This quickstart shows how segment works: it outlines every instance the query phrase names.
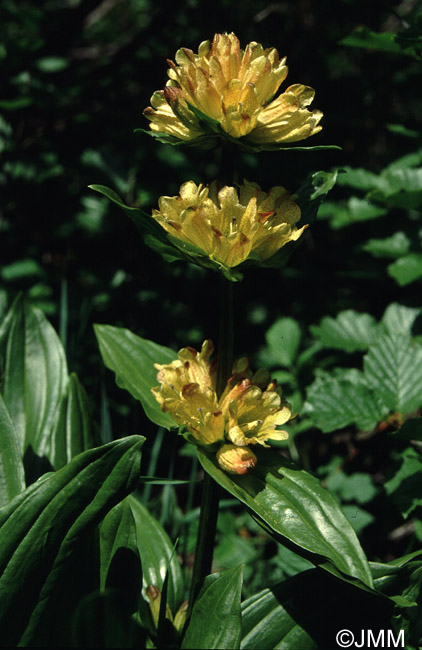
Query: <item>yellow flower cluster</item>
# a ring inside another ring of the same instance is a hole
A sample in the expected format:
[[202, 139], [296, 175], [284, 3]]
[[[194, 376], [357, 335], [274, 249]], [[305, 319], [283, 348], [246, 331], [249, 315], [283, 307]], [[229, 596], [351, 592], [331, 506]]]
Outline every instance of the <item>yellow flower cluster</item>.
[[241, 358], [234, 363], [232, 376], [228, 379], [225, 389], [219, 398], [216, 392], [216, 362], [209, 362], [213, 351], [213, 343], [208, 340], [203, 343], [201, 353], [190, 347], [179, 350], [178, 359], [169, 364], [154, 364], [158, 371], [157, 378], [160, 385], [151, 390], [163, 411], [168, 413], [178, 425], [185, 426], [198, 444], [207, 446], [218, 442], [223, 443], [217, 455], [220, 465], [227, 471], [234, 473], [245, 473], [256, 464], [256, 458], [251, 450], [245, 449], [250, 445], [260, 445], [268, 448], [267, 440], [285, 440], [288, 436], [288, 432], [276, 428], [290, 420], [292, 416], [290, 407], [281, 396], [281, 390], [275, 381], [271, 381], [267, 371], [260, 370], [254, 374], [250, 371], [247, 358]]
[[[250, 42], [243, 51], [235, 34], [215, 34], [212, 42], [206, 41], [200, 44], [196, 55], [191, 49], [181, 48], [176, 53], [176, 62], [169, 61], [168, 81], [164, 90], [156, 91], [151, 98], [151, 106], [145, 109], [144, 114], [150, 121], [150, 129], [156, 133], [163, 133], [187, 142], [208, 136], [208, 146], [213, 146], [216, 135], [226, 135], [236, 139], [245, 137], [250, 145], [290, 143], [305, 139], [319, 132], [322, 127], [318, 125], [323, 115], [318, 109], [311, 112], [307, 109], [314, 97], [314, 89], [300, 84], [291, 85], [282, 93], [275, 97], [288, 72], [286, 58], [280, 59], [276, 48], [264, 49], [260, 43]], [[206, 128], [203, 116], [214, 121]]]
[[180, 196], [170, 197], [163, 196], [159, 200], [159, 210], [153, 210], [152, 215], [166, 231], [178, 239], [202, 250], [206, 256], [226, 267], [233, 268], [249, 258], [266, 261], [288, 242], [297, 240], [307, 226], [298, 228], [294, 225], [299, 221], [301, 213], [299, 207], [283, 187], [274, 187], [267, 193], [261, 190], [258, 185], [246, 182], [237, 188], [228, 186], [220, 187], [216, 181], [207, 186], [189, 181], [180, 186]]

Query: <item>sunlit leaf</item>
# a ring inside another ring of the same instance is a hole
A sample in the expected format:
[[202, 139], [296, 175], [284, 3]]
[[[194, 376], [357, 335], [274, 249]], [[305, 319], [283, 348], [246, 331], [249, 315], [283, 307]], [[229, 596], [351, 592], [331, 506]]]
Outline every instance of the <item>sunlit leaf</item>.
[[93, 326], [99, 343], [101, 355], [106, 366], [116, 374], [116, 383], [122, 388], [128, 390], [133, 397], [141, 402], [146, 414], [153, 423], [168, 428], [176, 426], [175, 422], [166, 413], [162, 412], [160, 407], [150, 390], [157, 385], [157, 372], [153, 363], [165, 364], [170, 363], [178, 356], [170, 349], [139, 337], [126, 329], [107, 325], [98, 325]]
[[265, 528], [283, 540], [293, 543], [295, 552], [301, 554], [305, 553], [305, 557], [329, 570], [337, 570], [336, 574], [356, 579], [366, 586], [372, 586], [372, 580], [366, 558], [351, 526], [334, 497], [322, 487], [317, 479], [276, 453], [270, 450], [254, 450], [258, 458], [258, 464], [252, 473], [243, 476], [229, 475], [220, 468], [215, 457], [198, 448], [198, 457], [205, 470], [224, 488], [248, 507]]

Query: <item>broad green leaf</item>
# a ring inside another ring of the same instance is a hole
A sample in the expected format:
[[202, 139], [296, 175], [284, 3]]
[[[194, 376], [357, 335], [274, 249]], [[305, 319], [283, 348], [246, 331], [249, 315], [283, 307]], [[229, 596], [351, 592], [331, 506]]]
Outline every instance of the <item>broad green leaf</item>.
[[404, 286], [414, 281], [422, 278], [422, 253], [410, 253], [398, 259], [388, 266], [388, 272], [391, 277], [393, 277], [400, 286]]
[[362, 629], [388, 626], [391, 607], [386, 600], [363, 592], [317, 569], [310, 569], [292, 577], [270, 588], [265, 589], [242, 602], [242, 633], [241, 648], [245, 650], [271, 650], [275, 649], [292, 650], [334, 650], [339, 647], [336, 642], [336, 634], [343, 629], [352, 629], [356, 634], [356, 641], [360, 640]]
[[177, 358], [177, 354], [168, 348], [139, 337], [126, 329], [107, 325], [93, 325], [100, 348], [101, 355], [106, 366], [116, 374], [116, 382], [118, 386], [129, 391], [132, 396], [141, 402], [146, 414], [151, 421], [160, 426], [168, 428], [177, 426], [169, 415], [161, 411], [160, 406], [151, 392], [152, 388], [158, 385], [157, 378], [157, 371], [153, 363], [165, 364], [170, 363]]
[[321, 564], [330, 571], [332, 566], [342, 575], [359, 580], [365, 585], [372, 587], [372, 579], [366, 558], [351, 526], [334, 497], [324, 489], [316, 478], [293, 464], [272, 450], [254, 450], [258, 458], [258, 464], [252, 473], [242, 476], [228, 475], [219, 467], [215, 457], [198, 448], [197, 453], [202, 466], [219, 484], [248, 507], [257, 516], [257, 520], [276, 535], [295, 544], [294, 551], [301, 554], [306, 550], [306, 557], [317, 564]]
[[400, 468], [394, 476], [383, 485], [388, 495], [391, 495], [393, 501], [405, 519], [408, 517], [416, 507], [422, 506], [422, 460], [420, 454], [410, 446], [402, 454], [402, 463]]
[[386, 406], [392, 411], [397, 411], [404, 414], [410, 413], [422, 406], [422, 346], [411, 342], [409, 336], [395, 335], [384, 335], [376, 344], [372, 345], [368, 353], [364, 358], [364, 374], [369, 386], [373, 388]]
[[280, 318], [272, 325], [266, 333], [266, 341], [274, 364], [278, 364], [285, 367], [290, 367], [293, 363], [299, 347], [301, 336], [300, 328], [297, 322], [291, 318]]
[[10, 417], [1, 395], [0, 396], [0, 508], [8, 503], [14, 497], [25, 489], [25, 479], [20, 447], [14, 425]]
[[207, 577], [197, 599], [194, 604], [191, 617], [182, 644], [182, 649], [197, 649], [234, 650], [240, 647], [241, 631], [241, 611], [242, 567], [235, 567], [220, 574], [215, 574]]
[[184, 583], [182, 570], [172, 543], [169, 537], [161, 525], [134, 494], [127, 499], [133, 516], [137, 540], [137, 545], [142, 562], [143, 582], [144, 587], [155, 584], [161, 591], [167, 571], [169, 572], [169, 582], [167, 594], [168, 601], [171, 611], [175, 614], [183, 599], [184, 591]]
[[386, 332], [392, 335], [397, 335], [408, 336], [412, 335], [416, 320], [421, 314], [421, 309], [409, 307], [396, 303], [392, 303], [386, 309], [381, 321], [382, 326], [385, 328]]
[[137, 611], [142, 588], [142, 568], [139, 553], [135, 523], [128, 497], [109, 511], [100, 526], [100, 546], [101, 556], [100, 579], [100, 588], [103, 593], [108, 588], [118, 592], [120, 600], [124, 600], [128, 614]]
[[387, 258], [396, 259], [406, 254], [409, 250], [411, 242], [408, 236], [403, 231], [399, 231], [389, 237], [381, 239], [370, 239], [361, 247], [367, 252], [378, 258]]
[[345, 474], [339, 467], [326, 478], [325, 485], [330, 491], [335, 493], [343, 501], [354, 501], [360, 504], [364, 504], [370, 501], [374, 498], [378, 491], [374, 485], [370, 475], [360, 472], [356, 472], [350, 475]]
[[6, 645], [64, 646], [71, 612], [65, 609], [71, 589], [85, 576], [68, 575], [69, 564], [78, 559], [77, 550], [81, 551], [80, 545], [95, 528], [111, 508], [136, 488], [140, 471], [141, 450], [144, 440], [142, 436], [131, 436], [85, 452], [72, 459], [68, 465], [54, 473], [45, 475], [19, 495], [7, 506], [0, 510], [0, 595], [1, 599], [0, 624], [2, 643]]
[[59, 469], [69, 462], [76, 455], [101, 443], [100, 437], [95, 431], [91, 419], [87, 393], [77, 377], [73, 372], [70, 376], [67, 392], [62, 401], [56, 426], [52, 435], [48, 455], [54, 468]]
[[354, 352], [360, 350], [367, 350], [370, 344], [376, 340], [377, 336], [377, 325], [374, 318], [368, 314], [358, 312], [351, 310], [347, 310], [339, 313], [335, 318], [329, 317], [324, 317], [318, 327], [315, 326], [310, 329], [312, 333], [324, 347], [339, 349], [349, 352]]
[[355, 423], [360, 430], [372, 430], [381, 419], [387, 414], [388, 410], [370, 390], [363, 377], [361, 381], [357, 382], [332, 376], [326, 373], [321, 373], [307, 390], [307, 396], [303, 411], [310, 416], [315, 425], [325, 433], [340, 429]]
[[[31, 306], [21, 295], [13, 305], [6, 319], [0, 337], [0, 353], [4, 360], [4, 377], [2, 385], [3, 397], [17, 432], [22, 450], [29, 450], [34, 457], [41, 459], [46, 458], [51, 462], [49, 455], [50, 439], [57, 420], [60, 404], [67, 388], [68, 374], [64, 351], [58, 336], [41, 311]], [[35, 468], [35, 476], [39, 474]]]

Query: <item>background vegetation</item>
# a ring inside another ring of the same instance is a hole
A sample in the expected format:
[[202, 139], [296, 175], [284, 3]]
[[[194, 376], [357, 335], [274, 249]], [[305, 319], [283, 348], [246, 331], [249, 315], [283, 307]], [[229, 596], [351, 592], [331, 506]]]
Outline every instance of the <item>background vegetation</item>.
[[[177, 437], [155, 430], [135, 400], [115, 386], [113, 375], [104, 369], [92, 325], [97, 322], [121, 326], [173, 349], [217, 338], [216, 279], [204, 270], [179, 263], [168, 265], [142, 243], [132, 223], [118, 208], [86, 187], [94, 182], [112, 187], [130, 204], [151, 210], [161, 194], [175, 195], [183, 180], [210, 181], [219, 173], [217, 154], [161, 145], [133, 129], [147, 126], [142, 114], [153, 91], [165, 85], [166, 62], [180, 46], [195, 48], [216, 32], [234, 31], [243, 45], [254, 39], [288, 57], [288, 83], [304, 83], [316, 88], [315, 107], [324, 111], [323, 130], [309, 144], [339, 144], [343, 149], [302, 154], [275, 152], [241, 158], [241, 174], [267, 189], [280, 183], [294, 192], [311, 170], [345, 169], [315, 222], [283, 271], [256, 269], [236, 286], [235, 353], [253, 355], [255, 365], [269, 365], [299, 412], [287, 451], [336, 495], [354, 525], [369, 559], [385, 562], [415, 550], [422, 541], [419, 452], [407, 442], [421, 434], [414, 431], [400, 443], [391, 435], [408, 417], [421, 415], [422, 371], [412, 371], [420, 357], [422, 256], [420, 211], [422, 186], [421, 95], [417, 93], [422, 47], [422, 10], [416, 1], [347, 0], [311, 2], [201, 1], [174, 2], [170, 12], [151, 0], [48, 0], [41, 4], [4, 0], [2, 7], [0, 56], [5, 81], [0, 100], [1, 193], [0, 238], [0, 316], [4, 315], [19, 292], [24, 291], [32, 303], [43, 310], [60, 334], [70, 368], [83, 380], [104, 442], [137, 432], [146, 436], [144, 470], [185, 479], [196, 475], [196, 467]], [[245, 595], [306, 569], [306, 561], [268, 539], [249, 517], [227, 499], [220, 515], [215, 567], [225, 569], [246, 561]], [[183, 513], [197, 502], [191, 489], [146, 487], [144, 497], [172, 537], [182, 532], [187, 564], [194, 545], [195, 519], [187, 521]], [[401, 386], [392, 391], [387, 360], [397, 355]]]

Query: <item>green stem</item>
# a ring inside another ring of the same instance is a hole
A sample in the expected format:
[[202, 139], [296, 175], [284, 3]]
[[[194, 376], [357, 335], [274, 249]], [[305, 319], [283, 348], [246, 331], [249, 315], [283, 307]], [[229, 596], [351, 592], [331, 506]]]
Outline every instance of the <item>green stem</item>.
[[[220, 490], [219, 486], [206, 472], [203, 483], [203, 490], [192, 580], [189, 611], [188, 616], [189, 617], [195, 600], [206, 576], [211, 573], [219, 507]], [[220, 280], [220, 303], [218, 361], [216, 386], [217, 396], [220, 397], [231, 373], [233, 354], [233, 285], [221, 275]]]

